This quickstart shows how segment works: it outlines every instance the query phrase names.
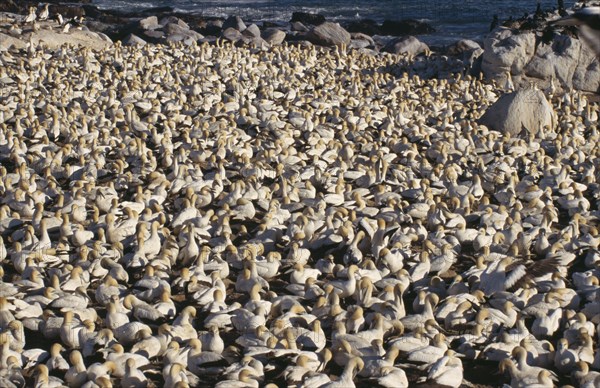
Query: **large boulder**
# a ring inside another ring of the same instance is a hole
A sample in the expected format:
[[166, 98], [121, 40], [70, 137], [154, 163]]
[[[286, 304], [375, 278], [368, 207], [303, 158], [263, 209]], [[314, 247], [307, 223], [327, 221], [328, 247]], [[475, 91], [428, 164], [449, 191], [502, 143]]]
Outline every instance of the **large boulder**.
[[168, 35], [177, 34], [184, 34], [189, 32], [191, 30], [188, 28], [186, 28], [178, 24], [172, 23], [168, 23], [163, 27], [163, 31]]
[[534, 32], [515, 33], [511, 30], [506, 28], [499, 28], [490, 34], [484, 41], [484, 50], [482, 64], [482, 69], [486, 77], [494, 79], [501, 78], [508, 72], [514, 75], [522, 72], [526, 65], [532, 58], [535, 52], [535, 48], [536, 38]]
[[223, 20], [217, 19], [213, 19], [215, 20], [209, 20], [204, 23], [200, 26], [199, 30], [203, 35], [218, 36], [222, 33]]
[[350, 46], [352, 48], [356, 49], [360, 49], [370, 47], [374, 47], [375, 43], [373, 39], [368, 35], [361, 33], [351, 33], [351, 36], [352, 40]]
[[575, 69], [572, 80], [572, 86], [574, 89], [596, 93], [600, 92], [600, 62], [594, 55], [591, 49], [583, 47], [577, 66]]
[[147, 44], [147, 42], [141, 38], [133, 34], [130, 34], [122, 43], [126, 46], [143, 46]]
[[502, 83], [510, 72], [516, 86], [522, 86], [533, 82], [546, 89], [552, 81], [557, 88], [568, 89], [572, 88], [590, 92], [598, 92], [600, 85], [600, 67], [594, 54], [588, 46], [578, 38], [563, 34], [555, 34], [549, 43], [537, 42], [534, 32], [521, 32], [505, 28], [500, 28], [493, 31], [484, 41], [484, 52], [482, 58], [482, 70], [486, 78]]
[[179, 24], [169, 23], [163, 29], [167, 36], [166, 40], [170, 42], [176, 42], [180, 41], [193, 40], [197, 41], [203, 38], [201, 34], [195, 31], [188, 28], [183, 27]]
[[600, 69], [593, 53], [583, 41], [567, 35], [557, 35], [551, 43], [547, 45], [539, 45], [535, 55], [527, 65], [524, 72], [526, 76], [545, 80], [556, 79], [560, 85], [586, 91], [597, 92], [600, 85]]
[[543, 92], [533, 87], [528, 87], [502, 96], [493, 104], [489, 107], [479, 121], [479, 123], [485, 125], [489, 128], [511, 136], [515, 136], [520, 134], [524, 131], [529, 134], [535, 135], [543, 128], [547, 126], [553, 128], [555, 121], [555, 115], [552, 106], [547, 100]]
[[301, 32], [308, 32], [309, 30], [309, 28], [307, 27], [302, 23], [298, 21], [291, 23], [291, 29], [292, 31]]
[[362, 33], [370, 36], [377, 35], [381, 33], [381, 29], [377, 22], [371, 19], [363, 19], [359, 21], [353, 21], [347, 26], [347, 30], [352, 33]]
[[383, 51], [396, 54], [402, 54], [402, 53], [414, 56], [425, 52], [429, 50], [428, 46], [424, 43], [420, 41], [414, 36], [407, 36], [393, 39], [386, 44]]
[[287, 34], [283, 31], [276, 28], [268, 28], [262, 32], [262, 38], [271, 45], [278, 45], [282, 43], [285, 39]]
[[242, 39], [242, 35], [240, 31], [234, 28], [230, 27], [231, 28], [228, 28], [223, 31], [221, 36], [226, 39], [232, 42], [236, 42], [241, 39]]
[[381, 34], [394, 36], [413, 35], [417, 35], [428, 34], [434, 32], [435, 30], [432, 26], [427, 23], [420, 21], [412, 19], [407, 19], [398, 21], [385, 20], [380, 28]]
[[185, 29], [190, 29], [189, 25], [184, 21], [174, 16], [169, 16], [162, 18], [159, 23], [161, 26], [165, 26], [168, 24], [176, 24]]
[[241, 17], [237, 16], [231, 16], [227, 19], [226, 19], [222, 26], [223, 30], [225, 30], [229, 28], [233, 28], [240, 32], [244, 31], [247, 27]]
[[165, 36], [164, 32], [161, 30], [148, 30], [143, 32], [143, 34], [145, 38], [149, 38], [148, 42], [155, 43], [159, 43]]
[[38, 31], [31, 34], [30, 39], [34, 44], [43, 46], [53, 50], [66, 44], [76, 46], [87, 47], [96, 50], [101, 50], [111, 45], [112, 41], [106, 35], [85, 30], [79, 30], [75, 29], [67, 33], [58, 32], [49, 30]]
[[270, 48], [270, 45], [263, 39], [260, 36], [256, 37], [248, 37], [243, 35], [242, 38], [235, 43], [237, 47], [242, 47], [244, 44], [257, 49], [266, 50]]
[[462, 61], [463, 67], [469, 71], [469, 74], [474, 75], [479, 74], [481, 70], [482, 55], [484, 51], [482, 47], [476, 42], [472, 40], [463, 39], [450, 46], [447, 51], [447, 54]]
[[335, 46], [348, 45], [351, 40], [351, 34], [337, 23], [330, 22], [326, 22], [313, 28], [308, 34], [309, 40], [316, 44], [327, 46]]
[[482, 47], [476, 42], [472, 40], [467, 39], [463, 39], [458, 41], [452, 45], [448, 49], [448, 55], [455, 55], [460, 56], [466, 53], [470, 53], [474, 51], [478, 51], [478, 52], [482, 53], [483, 51]]
[[326, 20], [324, 16], [319, 14], [315, 14], [302, 12], [293, 12], [291, 22], [300, 22], [305, 25], [317, 26], [321, 24], [325, 23]]
[[251, 25], [246, 28], [246, 29], [242, 31], [242, 34], [247, 37], [256, 38], [261, 36], [261, 33], [259, 27], [255, 24], [251, 24]]

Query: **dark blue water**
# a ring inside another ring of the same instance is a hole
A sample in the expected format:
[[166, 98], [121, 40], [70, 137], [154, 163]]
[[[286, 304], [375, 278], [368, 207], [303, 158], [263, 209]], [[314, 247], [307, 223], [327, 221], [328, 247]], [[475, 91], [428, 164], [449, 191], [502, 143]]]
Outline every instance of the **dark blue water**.
[[[134, 11], [159, 6], [170, 6], [182, 11], [200, 13], [209, 16], [221, 16], [240, 15], [244, 20], [284, 22], [289, 21], [293, 12], [300, 11], [324, 14], [328, 19], [341, 22], [369, 18], [381, 22], [386, 19], [396, 20], [410, 18], [425, 20], [433, 25], [437, 32], [430, 37], [421, 37], [426, 40], [454, 40], [465, 37], [476, 39], [482, 38], [489, 29], [490, 22], [495, 14], [502, 20], [512, 17], [519, 17], [526, 13], [533, 13], [539, 0], [383, 0], [207, 0], [182, 0], [166, 1], [154, 0], [138, 1], [116, 0], [93, 0], [101, 8]], [[542, 9], [547, 10], [557, 7], [557, 0], [541, 0]], [[565, 7], [571, 7], [576, 0], [565, 0]]]

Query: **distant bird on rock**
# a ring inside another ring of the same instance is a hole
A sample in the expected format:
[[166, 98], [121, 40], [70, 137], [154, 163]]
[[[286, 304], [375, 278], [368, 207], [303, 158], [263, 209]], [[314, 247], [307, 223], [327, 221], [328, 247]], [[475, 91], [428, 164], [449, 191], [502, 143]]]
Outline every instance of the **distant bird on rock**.
[[25, 19], [24, 22], [27, 23], [31, 23], [36, 20], [37, 16], [35, 7], [30, 7], [29, 9], [29, 13]]
[[40, 21], [47, 20], [49, 16], [49, 3], [46, 3], [43, 8], [40, 12], [38, 16], [38, 18]]

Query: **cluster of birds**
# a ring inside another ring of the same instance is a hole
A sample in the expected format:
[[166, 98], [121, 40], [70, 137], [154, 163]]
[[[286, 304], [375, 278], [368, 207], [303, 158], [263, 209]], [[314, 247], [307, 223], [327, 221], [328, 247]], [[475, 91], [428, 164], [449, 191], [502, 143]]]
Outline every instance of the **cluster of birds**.
[[362, 381], [395, 388], [417, 383], [459, 387], [469, 369], [491, 364], [511, 387], [553, 387], [557, 381], [583, 387], [600, 387], [600, 279], [598, 106], [576, 91], [553, 99], [559, 124], [527, 139], [509, 138], [476, 123], [485, 108], [501, 95], [501, 88], [472, 77], [424, 80], [416, 75], [395, 77], [386, 71], [403, 57], [286, 45], [265, 51], [239, 47], [220, 41], [214, 45], [122, 47], [118, 42], [103, 51], [66, 47], [56, 50], [7, 51], [1, 54], [0, 163], [0, 386], [144, 387], [152, 384], [168, 387], [204, 386], [257, 387], [264, 384], [310, 387], [351, 387]]
[[83, 27], [83, 22], [84, 18], [81, 16], [76, 16], [66, 21], [60, 13], [55, 13], [54, 17], [50, 19], [49, 3], [45, 3], [39, 10], [34, 6], [29, 7], [29, 13], [24, 18], [21, 23], [15, 22], [10, 31], [14, 34], [19, 36], [22, 32], [22, 25], [27, 26], [31, 26], [32, 29], [36, 31], [40, 29], [38, 22], [42, 22], [46, 23], [46, 27], [51, 28], [55, 27], [60, 29], [64, 33], [68, 33], [72, 27], [81, 28]]

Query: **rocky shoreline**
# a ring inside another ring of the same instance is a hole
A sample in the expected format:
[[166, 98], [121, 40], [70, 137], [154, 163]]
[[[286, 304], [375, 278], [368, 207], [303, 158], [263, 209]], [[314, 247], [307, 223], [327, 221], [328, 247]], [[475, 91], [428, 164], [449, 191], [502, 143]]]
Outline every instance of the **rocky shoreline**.
[[[559, 12], [540, 12], [518, 19], [506, 21], [492, 31], [483, 41], [461, 40], [450, 46], [430, 47], [416, 37], [434, 31], [433, 26], [414, 20], [384, 21], [381, 25], [369, 19], [342, 26], [328, 21], [320, 14], [295, 13], [288, 24], [277, 24], [266, 22], [250, 23], [235, 15], [225, 19], [196, 14], [175, 12], [171, 7], [152, 8], [135, 14], [108, 10], [101, 10], [87, 0], [77, 2], [49, 4], [50, 15], [62, 14], [64, 20], [82, 17], [83, 25], [71, 30], [69, 37], [60, 37], [62, 27], [49, 21], [32, 26], [44, 39], [31, 38], [35, 43], [52, 40], [55, 47], [64, 43], [89, 44], [95, 49], [103, 47], [105, 43], [120, 41], [124, 44], [167, 44], [181, 41], [186, 44], [207, 42], [213, 43], [219, 39], [225, 39], [239, 45], [248, 45], [263, 49], [286, 42], [290, 44], [333, 46], [366, 51], [373, 54], [388, 53], [409, 56], [411, 66], [400, 69], [427, 78], [444, 78], [458, 73], [478, 76], [481, 72], [486, 80], [501, 83], [511, 82], [516, 86], [525, 86], [534, 83], [545, 89], [560, 91], [574, 89], [597, 94], [600, 87], [600, 69], [593, 54], [577, 37], [576, 30], [569, 28], [557, 30], [548, 26], [548, 21], [559, 18]], [[26, 28], [15, 31], [13, 27], [20, 19], [13, 12], [26, 13], [29, 6], [37, 6], [35, 2], [9, 2], [0, 4], [0, 11], [4, 11], [0, 26], [0, 50], [4, 50], [13, 45], [17, 48], [24, 48], [31, 35], [20, 35]], [[95, 36], [84, 30], [100, 34]]]

